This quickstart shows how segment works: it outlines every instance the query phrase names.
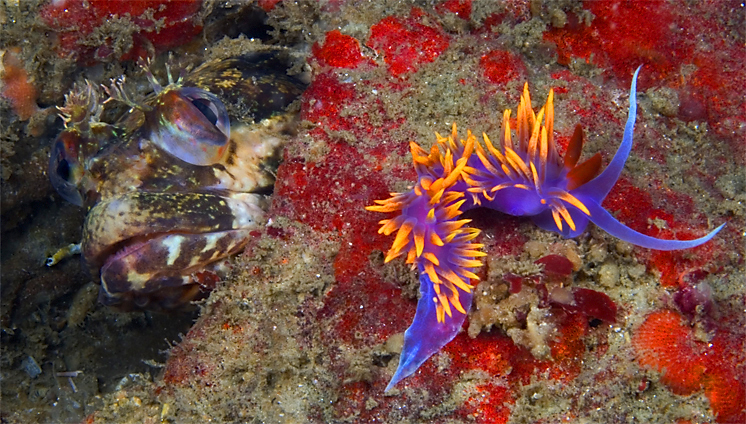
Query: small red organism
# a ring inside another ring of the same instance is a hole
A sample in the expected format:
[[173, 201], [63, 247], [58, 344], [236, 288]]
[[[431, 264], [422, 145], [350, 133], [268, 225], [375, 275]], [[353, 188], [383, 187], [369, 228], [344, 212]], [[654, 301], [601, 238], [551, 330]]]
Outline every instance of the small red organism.
[[460, 18], [466, 20], [470, 19], [472, 11], [472, 0], [447, 0], [437, 5], [436, 5], [435, 9], [438, 13], [443, 14], [449, 12], [454, 14]]
[[274, 9], [274, 7], [282, 0], [258, 0], [257, 3], [260, 8], [262, 8], [265, 12], [269, 12]]
[[544, 265], [544, 274], [554, 274], [560, 276], [568, 276], [572, 274], [573, 268], [573, 264], [565, 256], [557, 255], [547, 255], [535, 261], [535, 263]]
[[3, 60], [4, 71], [2, 77], [3, 86], [1, 95], [10, 102], [14, 112], [23, 121], [27, 120], [39, 110], [36, 100], [38, 94], [36, 88], [30, 80], [21, 60], [19, 58], [20, 48], [9, 48], [5, 53]]
[[500, 50], [495, 50], [483, 55], [480, 59], [480, 67], [482, 68], [484, 76], [491, 82], [503, 86], [509, 82], [515, 80], [525, 80], [527, 71], [524, 63], [518, 56], [508, 51]]
[[685, 122], [700, 121], [706, 121], [708, 117], [707, 104], [707, 100], [702, 93], [702, 89], [690, 86], [684, 86], [679, 93], [679, 104], [677, 116]]
[[[611, 324], [616, 323], [617, 306], [606, 293], [579, 287], [574, 287], [570, 288], [558, 286], [552, 286], [550, 291], [546, 284], [541, 283], [536, 286], [543, 303], [562, 310], [567, 313], [576, 314], [581, 316], [588, 320], [593, 319], [597, 319], [606, 323]], [[546, 278], [542, 275], [542, 279]]]
[[355, 68], [365, 61], [358, 40], [351, 36], [343, 34], [338, 30], [334, 30], [327, 33], [323, 45], [319, 45], [319, 43], [315, 43], [312, 48], [313, 55], [318, 60], [320, 64], [338, 68]]
[[632, 344], [637, 354], [638, 363], [644, 367], [654, 369], [662, 373], [661, 380], [673, 393], [681, 395], [689, 395], [701, 389], [703, 384], [703, 378], [706, 368], [700, 356], [706, 347], [704, 343], [694, 339], [691, 329], [682, 323], [682, 317], [676, 312], [669, 310], [663, 310], [652, 313], [648, 316], [632, 338]]
[[509, 293], [514, 294], [519, 293], [522, 289], [523, 283], [523, 279], [521, 276], [510, 273], [503, 274], [503, 280], [509, 284]]
[[595, 318], [607, 323], [612, 324], [616, 322], [617, 307], [610, 297], [604, 293], [586, 288], [574, 287], [572, 290], [575, 308], [585, 316]]
[[421, 9], [413, 7], [408, 18], [404, 19], [393, 16], [385, 18], [371, 27], [371, 34], [367, 45], [382, 54], [385, 62], [389, 65], [389, 72], [394, 76], [401, 76], [407, 73], [416, 72], [419, 65], [433, 61], [449, 47], [449, 38], [440, 26], [428, 19], [428, 15]]
[[713, 309], [713, 294], [712, 287], [705, 281], [700, 281], [696, 278], [690, 280], [685, 277], [691, 274], [707, 275], [705, 271], [698, 269], [691, 272], [688, 272], [679, 277], [679, 282], [680, 288], [673, 296], [673, 301], [681, 312], [688, 318], [692, 318], [699, 314], [703, 315], [707, 315], [711, 313]]

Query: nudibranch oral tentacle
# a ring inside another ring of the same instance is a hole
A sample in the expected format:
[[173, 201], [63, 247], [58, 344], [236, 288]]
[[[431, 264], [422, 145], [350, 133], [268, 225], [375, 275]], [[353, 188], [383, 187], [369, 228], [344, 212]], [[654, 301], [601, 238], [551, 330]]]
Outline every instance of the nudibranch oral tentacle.
[[476, 207], [486, 207], [517, 216], [530, 216], [539, 227], [573, 238], [584, 231], [589, 221], [616, 237], [639, 246], [660, 250], [671, 250], [695, 247], [710, 240], [725, 224], [718, 227], [705, 236], [694, 240], [662, 240], [639, 233], [616, 220], [601, 204], [619, 177], [631, 150], [636, 111], [636, 82], [640, 67], [634, 73], [631, 86], [629, 114], [621, 144], [610, 163], [600, 174], [601, 158], [598, 154], [579, 164], [583, 140], [582, 128], [577, 126], [563, 158], [559, 156], [553, 137], [554, 102], [551, 89], [545, 106], [535, 113], [531, 107], [528, 85], [524, 86], [518, 108], [514, 142], [509, 122], [511, 110], [503, 113], [503, 131], [496, 145], [483, 133], [483, 144], [468, 130], [466, 140], [459, 139], [456, 124], [448, 138], [437, 135], [437, 143], [428, 152], [414, 142], [410, 143], [414, 166], [418, 176], [417, 184], [407, 193], [393, 193], [391, 197], [365, 209], [380, 212], [400, 212], [399, 216], [381, 221], [380, 233], [397, 235], [386, 257], [386, 263], [406, 253], [406, 262], [419, 270], [421, 295], [413, 323], [406, 331], [399, 365], [386, 390], [416, 371], [420, 365], [454, 338], [459, 331], [470, 309], [476, 269], [481, 265], [482, 245], [473, 241], [481, 231], [464, 226], [470, 221], [458, 218], [462, 213]]

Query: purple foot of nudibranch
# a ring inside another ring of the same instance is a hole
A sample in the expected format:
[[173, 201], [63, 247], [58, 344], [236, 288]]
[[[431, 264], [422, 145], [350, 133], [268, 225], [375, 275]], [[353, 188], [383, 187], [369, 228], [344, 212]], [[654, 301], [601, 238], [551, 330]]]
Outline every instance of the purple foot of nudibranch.
[[[387, 386], [386, 391], [390, 390], [400, 381], [413, 373], [431, 356], [436, 353], [457, 335], [467, 315], [453, 309], [451, 317], [446, 314], [444, 323], [438, 323], [437, 314], [437, 303], [432, 300], [436, 298], [435, 286], [426, 273], [420, 270], [420, 292], [421, 296], [413, 323], [405, 332], [403, 349], [400, 358], [398, 368]], [[463, 305], [471, 305], [472, 294], [461, 291], [460, 298]]]

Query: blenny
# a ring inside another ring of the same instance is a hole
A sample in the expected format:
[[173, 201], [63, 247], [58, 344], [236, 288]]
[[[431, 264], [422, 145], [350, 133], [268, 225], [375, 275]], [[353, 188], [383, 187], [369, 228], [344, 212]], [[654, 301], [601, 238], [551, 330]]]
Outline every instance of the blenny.
[[[297, 111], [289, 107], [305, 89], [305, 83], [287, 75], [288, 61], [277, 52], [263, 52], [209, 62], [174, 81], [168, 71], [168, 86], [161, 86], [146, 67], [145, 71], [154, 93], [137, 100], [128, 93], [123, 77], [102, 90], [89, 83], [75, 85], [60, 111], [66, 127], [53, 142], [49, 166], [50, 180], [60, 195], [72, 203], [88, 208], [80, 250], [93, 278], [101, 282], [100, 301], [124, 309], [174, 309], [205, 296], [226, 270], [225, 258], [241, 251], [252, 231], [266, 223], [265, 213], [274, 182], [279, 150], [295, 127]], [[103, 123], [102, 116], [113, 116]], [[54, 255], [49, 264], [59, 259]]]
[[413, 322], [406, 331], [398, 368], [387, 386], [387, 391], [418, 369], [420, 365], [454, 338], [459, 331], [471, 307], [473, 283], [479, 279], [474, 272], [481, 264], [483, 245], [474, 241], [481, 231], [466, 226], [471, 220], [458, 218], [463, 212], [478, 207], [486, 207], [516, 216], [529, 216], [541, 228], [559, 233], [565, 237], [575, 237], [584, 231], [589, 221], [616, 237], [638, 246], [660, 250], [686, 249], [700, 245], [711, 239], [725, 224], [721, 225], [705, 236], [694, 240], [662, 240], [639, 233], [622, 224], [600, 205], [618, 179], [630, 152], [636, 115], [636, 83], [639, 67], [634, 74], [630, 91], [629, 114], [621, 144], [610, 163], [599, 175], [602, 160], [599, 153], [578, 165], [583, 142], [582, 128], [577, 126], [563, 158], [558, 154], [553, 136], [554, 114], [553, 93], [551, 89], [545, 105], [537, 114], [532, 110], [527, 83], [524, 88], [517, 111], [516, 144], [509, 123], [511, 110], [503, 113], [503, 132], [496, 147], [485, 133], [482, 144], [469, 130], [464, 141], [458, 138], [456, 124], [447, 138], [437, 135], [437, 142], [428, 153], [413, 141], [410, 146], [418, 181], [409, 192], [392, 194], [390, 199], [376, 201], [377, 205], [365, 209], [378, 212], [401, 212], [396, 218], [382, 220], [379, 232], [388, 235], [396, 232], [395, 240], [385, 259], [386, 263], [406, 253], [406, 262], [419, 270], [421, 295]]

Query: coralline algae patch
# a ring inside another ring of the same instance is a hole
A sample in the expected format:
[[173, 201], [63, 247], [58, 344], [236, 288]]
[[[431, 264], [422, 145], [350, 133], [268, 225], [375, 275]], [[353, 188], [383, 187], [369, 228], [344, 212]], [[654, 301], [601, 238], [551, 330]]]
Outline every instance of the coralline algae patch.
[[353, 69], [367, 61], [362, 53], [360, 45], [357, 39], [348, 35], [343, 34], [338, 30], [332, 30], [326, 34], [323, 44], [315, 43], [312, 48], [313, 58], [317, 60], [322, 66], [326, 65], [335, 68], [349, 68]]
[[394, 76], [398, 76], [415, 71], [420, 64], [432, 62], [449, 46], [449, 37], [438, 24], [428, 23], [428, 15], [421, 9], [413, 7], [409, 16], [404, 19], [393, 16], [387, 17], [371, 27], [371, 33], [367, 45], [383, 54], [390, 73]]
[[520, 81], [524, 80], [527, 73], [525, 65], [520, 58], [512, 52], [501, 50], [495, 50], [481, 56], [480, 61], [480, 67], [483, 69], [484, 75], [489, 81], [503, 87], [510, 81]]

